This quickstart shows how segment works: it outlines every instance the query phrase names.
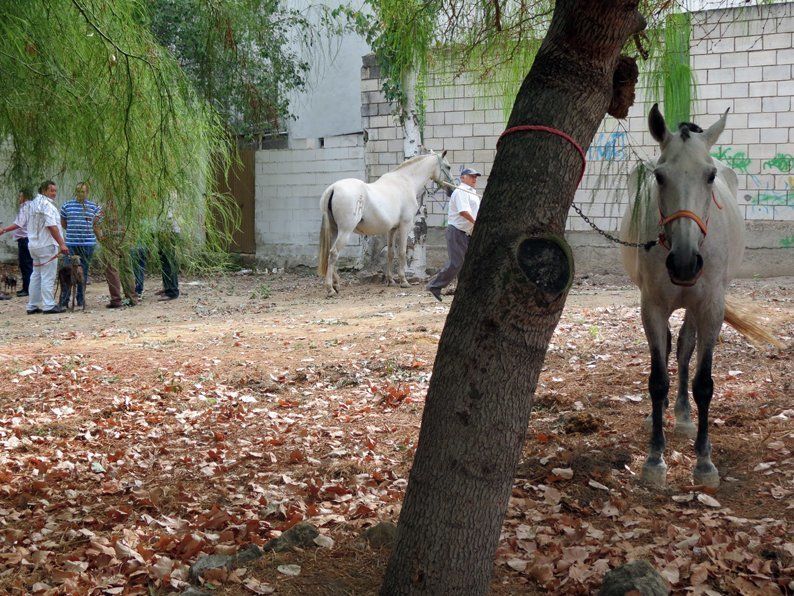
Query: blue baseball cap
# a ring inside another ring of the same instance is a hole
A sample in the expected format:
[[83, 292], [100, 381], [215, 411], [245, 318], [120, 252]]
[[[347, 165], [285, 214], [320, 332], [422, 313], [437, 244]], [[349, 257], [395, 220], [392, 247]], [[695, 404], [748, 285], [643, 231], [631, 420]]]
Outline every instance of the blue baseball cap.
[[463, 175], [482, 176], [482, 173], [474, 169], [470, 168], [463, 168], [460, 173], [461, 177]]

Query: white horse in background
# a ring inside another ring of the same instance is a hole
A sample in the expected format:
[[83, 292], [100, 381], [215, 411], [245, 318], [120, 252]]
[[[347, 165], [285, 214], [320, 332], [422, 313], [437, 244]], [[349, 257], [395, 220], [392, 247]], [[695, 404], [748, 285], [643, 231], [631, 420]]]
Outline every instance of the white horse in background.
[[[663, 414], [670, 384], [667, 367], [672, 341], [668, 320], [675, 309], [685, 308], [685, 318], [677, 341], [678, 393], [675, 405], [676, 431], [695, 438], [696, 463], [693, 474], [695, 485], [719, 485], [719, 474], [711, 459], [711, 447], [708, 435], [708, 413], [713, 392], [712, 354], [724, 320], [752, 339], [771, 340], [754, 329], [744, 314], [726, 302], [726, 290], [730, 281], [738, 272], [744, 252], [744, 222], [736, 201], [737, 176], [729, 167], [710, 156], [709, 150], [724, 130], [728, 111], [706, 131], [691, 123], [682, 123], [674, 134], [669, 131], [658, 107], [654, 104], [648, 118], [651, 135], [661, 146], [661, 155], [657, 162], [640, 165], [629, 178], [629, 193], [635, 204], [624, 216], [621, 233], [624, 241], [643, 242], [658, 235], [659, 243], [651, 249], [622, 247], [625, 270], [641, 291], [641, 316], [651, 355], [649, 386], [652, 403], [650, 448], [642, 473], [644, 480], [655, 486], [665, 485]], [[692, 423], [688, 395], [689, 362], [697, 342], [697, 363], [691, 390], [698, 409], [697, 427]]]
[[322, 217], [318, 263], [318, 273], [324, 277], [324, 285], [329, 296], [339, 292], [339, 279], [336, 269], [336, 263], [341, 252], [349, 242], [352, 233], [387, 236], [387, 259], [386, 276], [389, 286], [396, 283], [392, 275], [392, 265], [395, 237], [399, 242], [399, 257], [398, 272], [400, 285], [405, 288], [409, 285], [405, 277], [407, 240], [418, 209], [417, 197], [430, 180], [445, 186], [453, 183], [450, 171], [450, 164], [445, 160], [446, 151], [439, 154], [432, 152], [411, 158], [372, 183], [350, 178], [337, 181], [325, 190], [320, 201]]

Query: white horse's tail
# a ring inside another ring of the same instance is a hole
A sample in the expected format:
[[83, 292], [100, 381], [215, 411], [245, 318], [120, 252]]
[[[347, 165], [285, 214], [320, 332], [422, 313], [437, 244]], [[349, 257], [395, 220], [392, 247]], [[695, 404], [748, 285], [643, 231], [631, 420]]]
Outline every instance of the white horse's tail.
[[736, 299], [726, 295], [725, 304], [724, 321], [752, 343], [757, 345], [770, 344], [779, 349], [784, 347], [782, 343], [777, 339], [761, 321], [756, 313], [758, 309], [753, 309], [741, 303]]
[[320, 205], [322, 212], [322, 220], [319, 243], [318, 264], [317, 271], [320, 276], [325, 276], [327, 272], [331, 240], [330, 218], [332, 217], [330, 210], [330, 205], [334, 190], [333, 184], [324, 191], [321, 198]]

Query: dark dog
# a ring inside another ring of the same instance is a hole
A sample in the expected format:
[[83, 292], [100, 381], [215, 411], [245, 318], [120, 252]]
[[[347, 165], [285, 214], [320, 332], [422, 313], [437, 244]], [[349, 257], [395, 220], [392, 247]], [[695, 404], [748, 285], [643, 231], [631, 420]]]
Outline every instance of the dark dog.
[[15, 291], [17, 286], [17, 280], [15, 276], [11, 275], [4, 275], [2, 280], [5, 291]]
[[81, 308], [85, 311], [85, 281], [80, 257], [77, 255], [65, 256], [58, 270], [58, 280], [61, 290], [61, 296], [65, 292], [68, 297], [67, 304], [71, 303], [69, 307], [71, 311], [74, 311], [78, 287], [82, 287], [84, 294], [84, 300]]

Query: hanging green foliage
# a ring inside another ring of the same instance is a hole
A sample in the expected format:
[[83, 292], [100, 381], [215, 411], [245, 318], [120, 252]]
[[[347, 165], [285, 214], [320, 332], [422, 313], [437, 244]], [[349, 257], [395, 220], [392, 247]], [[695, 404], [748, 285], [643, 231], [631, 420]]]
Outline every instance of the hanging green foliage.
[[[159, 45], [148, 30], [147, 6], [137, 0], [31, 0], [4, 3], [0, 11], [0, 68], [4, 83], [0, 91], [0, 132], [7, 141], [8, 167], [4, 173], [7, 184], [36, 187], [41, 180], [63, 176], [90, 181], [92, 198], [114, 213], [118, 242], [128, 246], [157, 242], [155, 230], [175, 225], [181, 229], [183, 262], [194, 266], [223, 260], [223, 245], [238, 217], [232, 203], [214, 193], [216, 171], [225, 171], [231, 155], [225, 127], [215, 111], [200, 98], [171, 54]], [[229, 227], [204, 226], [208, 209]], [[61, 189], [67, 197], [72, 189]]]

